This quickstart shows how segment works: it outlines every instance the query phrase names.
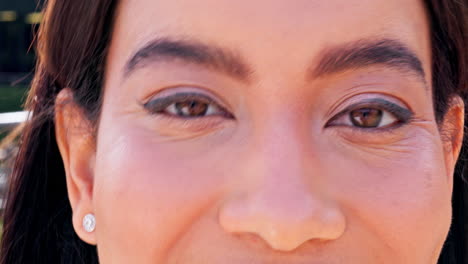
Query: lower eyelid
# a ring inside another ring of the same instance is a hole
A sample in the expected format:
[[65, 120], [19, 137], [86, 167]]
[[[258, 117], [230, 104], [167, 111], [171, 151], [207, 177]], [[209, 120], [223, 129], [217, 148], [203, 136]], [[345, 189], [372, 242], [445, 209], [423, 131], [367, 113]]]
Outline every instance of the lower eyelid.
[[169, 136], [173, 134], [190, 133], [190, 134], [197, 133], [209, 133], [210, 131], [217, 130], [224, 126], [228, 124], [230, 120], [219, 116], [210, 116], [202, 118], [185, 119], [167, 115], [160, 115], [156, 117], [155, 129], [161, 133], [166, 134]]
[[338, 129], [332, 129], [333, 133], [337, 133], [336, 135], [340, 138], [342, 138], [352, 142], [359, 143], [366, 143], [384, 144], [388, 144], [390, 139], [393, 143], [394, 142], [401, 140], [407, 132], [406, 127], [408, 127], [409, 123], [399, 123], [394, 126], [379, 128], [371, 128], [373, 129], [354, 127], [348, 126], [334, 127]]

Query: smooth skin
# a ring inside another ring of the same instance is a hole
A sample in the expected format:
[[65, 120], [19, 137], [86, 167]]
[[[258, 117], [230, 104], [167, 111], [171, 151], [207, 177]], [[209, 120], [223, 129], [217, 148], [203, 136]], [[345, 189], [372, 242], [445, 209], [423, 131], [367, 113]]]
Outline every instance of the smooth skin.
[[[449, 110], [440, 124], [436, 122], [433, 109], [431, 85], [431, 54], [429, 24], [423, 2], [418, 0], [251, 0], [124, 0], [119, 3], [106, 66], [102, 109], [98, 124], [91, 124], [77, 105], [71, 102], [72, 93], [66, 88], [57, 97], [56, 120], [57, 139], [64, 162], [75, 230], [83, 241], [97, 245], [100, 263], [308, 263], [313, 264], [364, 263], [436, 263], [450, 226], [454, 166], [461, 146], [463, 122], [463, 103], [459, 97], [452, 98]], [[354, 46], [358, 43], [376, 43], [385, 38], [404, 45], [420, 62], [422, 73], [410, 68], [409, 63], [368, 63], [322, 73], [316, 70], [327, 51]], [[192, 43], [200, 52], [223, 51], [207, 58], [183, 52], [174, 43]], [[96, 230], [89, 234], [82, 226], [82, 218], [89, 213], [96, 215]], [[143, 55], [128, 63], [148, 43], [168, 44]]]

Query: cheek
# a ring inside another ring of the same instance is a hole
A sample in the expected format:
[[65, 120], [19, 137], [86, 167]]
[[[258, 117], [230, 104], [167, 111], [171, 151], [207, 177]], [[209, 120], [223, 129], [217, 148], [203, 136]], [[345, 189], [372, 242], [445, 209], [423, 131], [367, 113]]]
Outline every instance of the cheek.
[[111, 133], [106, 134], [100, 141], [96, 160], [94, 197], [93, 198], [98, 226], [96, 233], [100, 257], [104, 263], [146, 263], [150, 261], [162, 261], [162, 257], [207, 208], [212, 207], [220, 192], [223, 175], [222, 163], [218, 161], [221, 155], [211, 150], [204, 153], [199, 147], [179, 146], [177, 142], [157, 142], [151, 133], [127, 129], [118, 133], [119, 137], [113, 137]]
[[[101, 122], [101, 131], [107, 132], [98, 138], [93, 199], [97, 222], [96, 233], [100, 263], [163, 263], [176, 245], [200, 220], [202, 215], [216, 217], [206, 211], [217, 207], [216, 203], [222, 201], [229, 182], [238, 181], [239, 168], [231, 169], [235, 161], [244, 161], [248, 155], [239, 155], [243, 149], [237, 145], [222, 145], [232, 140], [222, 136], [205, 139], [173, 141], [156, 140], [152, 132], [141, 129], [132, 129], [131, 125], [118, 127], [114, 124], [106, 130]], [[349, 243], [341, 249], [360, 251], [361, 246], [377, 249], [372, 253], [383, 259], [392, 259], [394, 263], [432, 263], [428, 256], [437, 256], [448, 232], [451, 216], [451, 191], [445, 166], [442, 147], [438, 135], [421, 133], [414, 135], [398, 144], [376, 148], [360, 148], [347, 143], [335, 145], [329, 142], [337, 142], [336, 138], [332, 141], [322, 140], [321, 155], [311, 155], [322, 169], [323, 188], [342, 208], [347, 220], [347, 234]]]
[[[335, 163], [333, 175], [341, 175], [338, 186], [334, 195], [344, 207], [349, 220], [349, 227], [364, 227], [375, 239], [380, 241], [382, 245], [387, 245], [386, 251], [394, 253], [394, 257], [407, 261], [411, 259], [416, 263], [421, 263], [421, 259], [426, 259], [426, 263], [435, 262], [426, 258], [441, 249], [449, 228], [451, 217], [451, 190], [445, 166], [442, 147], [438, 136], [421, 134], [405, 141], [401, 145], [362, 150], [350, 149], [355, 153], [345, 153], [346, 158]], [[345, 173], [352, 171], [356, 173]]]

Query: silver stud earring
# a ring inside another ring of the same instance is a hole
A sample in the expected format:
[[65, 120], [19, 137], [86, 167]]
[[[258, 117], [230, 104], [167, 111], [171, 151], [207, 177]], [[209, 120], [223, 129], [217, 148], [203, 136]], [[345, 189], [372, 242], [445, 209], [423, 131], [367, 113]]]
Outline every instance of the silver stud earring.
[[85, 230], [90, 233], [94, 231], [96, 223], [95, 216], [91, 213], [84, 216], [82, 224]]

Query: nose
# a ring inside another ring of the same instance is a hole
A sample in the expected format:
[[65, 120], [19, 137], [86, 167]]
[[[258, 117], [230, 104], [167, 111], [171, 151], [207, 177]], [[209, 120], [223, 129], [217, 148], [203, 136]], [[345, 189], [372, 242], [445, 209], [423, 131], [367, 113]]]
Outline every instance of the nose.
[[310, 165], [316, 163], [311, 155], [302, 150], [303, 143], [293, 137], [283, 138], [289, 134], [285, 132], [281, 138], [275, 137], [268, 139], [264, 139], [262, 144], [251, 148], [250, 155], [246, 155], [244, 166], [244, 175], [238, 175], [237, 179], [241, 179], [249, 184], [238, 184], [237, 190], [233, 190], [221, 206], [219, 213], [219, 222], [225, 231], [229, 233], [255, 235], [262, 239], [271, 248], [278, 251], [291, 251], [309, 241], [337, 240], [344, 232], [346, 224], [344, 215], [338, 204], [327, 192], [323, 179], [326, 175], [320, 175], [323, 171]]

